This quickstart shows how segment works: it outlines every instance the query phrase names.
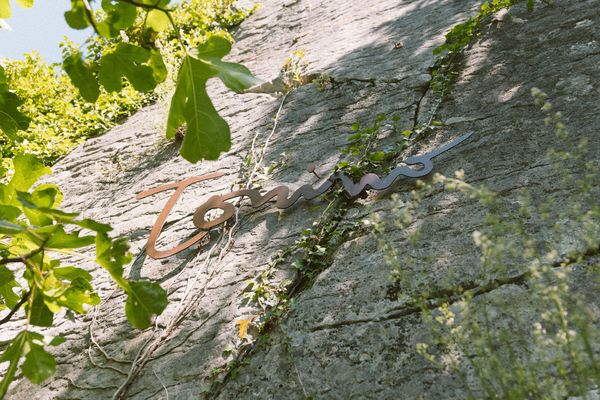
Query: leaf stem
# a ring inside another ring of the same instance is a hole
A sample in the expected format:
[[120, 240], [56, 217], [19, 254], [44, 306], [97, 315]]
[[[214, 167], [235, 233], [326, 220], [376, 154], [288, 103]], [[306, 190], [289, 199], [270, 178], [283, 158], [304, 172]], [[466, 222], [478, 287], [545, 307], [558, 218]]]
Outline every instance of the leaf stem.
[[97, 34], [102, 37], [102, 36], [97, 27], [95, 19], [93, 15], [93, 10], [88, 0], [82, 0], [86, 14], [86, 16], [91, 25], [96, 33]]

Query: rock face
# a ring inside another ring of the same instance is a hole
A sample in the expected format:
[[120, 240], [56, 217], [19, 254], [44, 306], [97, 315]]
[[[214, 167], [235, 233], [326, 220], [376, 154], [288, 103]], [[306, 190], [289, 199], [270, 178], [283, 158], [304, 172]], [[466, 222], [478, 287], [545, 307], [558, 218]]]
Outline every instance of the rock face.
[[[218, 170], [224, 177], [189, 186], [171, 214], [159, 241], [159, 249], [170, 248], [193, 235], [192, 213], [204, 200], [247, 184], [253, 165], [246, 162], [248, 154], [264, 155], [252, 181], [266, 190], [284, 183], [292, 188], [318, 180], [305, 169], [312, 162], [324, 176], [343, 158], [352, 124], [370, 125], [378, 114], [398, 115], [400, 131], [435, 119], [446, 123], [430, 130], [403, 152], [404, 156], [426, 152], [468, 131], [476, 132], [470, 140], [434, 159], [435, 170], [449, 176], [462, 167], [469, 182], [486, 185], [507, 199], [517, 199], [520, 188], [527, 187], [559, 200], [575, 190], [559, 180], [544, 156], [555, 140], [529, 93], [534, 86], [546, 92], [570, 129], [573, 142], [587, 136], [589, 161], [600, 159], [598, 104], [600, 100], [600, 12], [594, 0], [561, 0], [554, 6], [538, 6], [532, 13], [519, 6], [485, 26], [482, 36], [465, 53], [454, 89], [439, 105], [429, 87], [432, 51], [451, 27], [469, 17], [479, 7], [479, 0], [384, 0], [372, 2], [311, 0], [268, 1], [238, 29], [232, 59], [248, 66], [259, 78], [274, 79], [291, 50], [304, 50], [308, 64], [305, 75], [321, 77], [282, 96], [263, 94], [233, 95], [217, 84], [210, 87], [218, 108], [231, 125], [233, 148], [217, 161], [191, 165], [178, 156], [178, 145], [163, 139], [164, 109], [158, 105], [148, 107], [104, 135], [87, 142], [55, 166], [53, 179], [65, 192], [63, 207], [113, 225], [117, 233], [129, 237], [135, 257], [128, 276], [155, 279], [168, 291], [170, 304], [153, 329], [140, 332], [130, 328], [123, 313], [124, 296], [112, 286], [107, 276], [90, 263], [87, 267], [98, 276], [103, 303], [86, 316], [63, 321], [49, 333], [66, 336], [67, 342], [53, 350], [59, 364], [55, 376], [39, 387], [21, 379], [12, 386], [8, 398], [70, 399], [147, 398], [192, 399], [202, 394], [220, 399], [371, 398], [461, 399], [467, 396], [463, 382], [453, 373], [435, 369], [414, 349], [430, 332], [419, 311], [402, 297], [389, 296], [391, 271], [373, 233], [362, 227], [361, 220], [375, 212], [385, 216], [392, 207], [391, 192], [405, 197], [415, 183], [405, 179], [385, 193], [346, 203], [332, 215], [325, 200], [301, 202], [285, 211], [270, 207], [257, 210], [242, 205], [236, 223], [211, 233], [208, 243], [163, 260], [147, 258], [144, 248], [151, 227], [171, 193], [167, 191], [136, 202], [134, 195], [151, 187]], [[422, 228], [421, 246], [427, 260], [415, 285], [424, 288], [474, 287], [486, 281], [471, 235], [479, 227], [486, 209], [471, 200], [439, 190], [425, 198], [416, 220]], [[248, 281], [264, 276], [269, 288], [294, 278], [303, 254], [295, 242], [325, 214], [338, 228], [349, 227], [339, 239], [325, 243], [332, 252], [313, 281], [288, 291], [294, 304], [259, 334], [249, 329], [257, 344], [241, 346], [239, 321], [263, 319], [263, 307], [246, 299]], [[485, 297], [511, 298], [516, 314], [525, 315], [535, 306], [529, 303], [526, 286], [509, 283], [487, 290]], [[405, 233], [399, 228], [386, 234], [401, 256], [408, 250]], [[575, 289], [584, 292], [590, 288], [583, 271]], [[597, 261], [593, 255], [580, 261], [582, 270]], [[8, 336], [21, 325], [16, 321], [2, 334]], [[580, 170], [566, 166], [575, 178]]]

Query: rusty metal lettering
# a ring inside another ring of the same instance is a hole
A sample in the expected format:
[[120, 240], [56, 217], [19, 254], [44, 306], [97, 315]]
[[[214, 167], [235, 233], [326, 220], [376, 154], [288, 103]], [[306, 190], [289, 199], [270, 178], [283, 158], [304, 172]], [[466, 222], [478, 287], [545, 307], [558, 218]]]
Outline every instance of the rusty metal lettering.
[[149, 256], [154, 259], [159, 259], [168, 257], [188, 248], [203, 239], [208, 232], [204, 231], [195, 235], [190, 239], [172, 249], [160, 251], [156, 249], [156, 242], [162, 231], [163, 227], [170, 212], [185, 189], [192, 184], [202, 181], [221, 177], [223, 174], [218, 172], [201, 176], [191, 177], [176, 183], [165, 184], [158, 187], [141, 192], [135, 197], [139, 200], [163, 191], [172, 189], [176, 189], [175, 193], [171, 196], [159, 215], [152, 228], [146, 247], [146, 251]]
[[[342, 172], [335, 172], [316, 189], [311, 185], [307, 184], [300, 187], [290, 195], [290, 189], [286, 186], [279, 186], [262, 195], [258, 190], [246, 189], [231, 192], [221, 196], [212, 196], [195, 210], [193, 218], [194, 225], [204, 231], [197, 234], [187, 241], [167, 251], [159, 251], [155, 250], [155, 244], [170, 211], [181, 194], [186, 187], [202, 180], [218, 178], [224, 174], [215, 173], [202, 176], [189, 178], [178, 183], [167, 184], [138, 194], [137, 198], [140, 199], [165, 190], [178, 188], [162, 211], [152, 229], [147, 246], [147, 252], [149, 256], [156, 259], [168, 257], [196, 243], [206, 235], [208, 230], [225, 222], [235, 215], [235, 207], [226, 201], [239, 197], [249, 197], [252, 207], [256, 208], [262, 206], [271, 201], [275, 201], [275, 206], [280, 209], [285, 209], [290, 207], [302, 197], [307, 200], [311, 200], [323, 194], [333, 187], [336, 181], [340, 182], [348, 198], [355, 198], [368, 189], [379, 190], [387, 189], [401, 176], [412, 178], [418, 178], [428, 175], [433, 169], [432, 157], [433, 158], [463, 142], [471, 136], [473, 132], [469, 132], [454, 140], [428, 153], [407, 158], [402, 166], [396, 166], [384, 179], [373, 173], [364, 174], [357, 183]], [[207, 213], [212, 210], [221, 210], [222, 214], [215, 219], [207, 220]], [[410, 166], [421, 167], [416, 169]]]

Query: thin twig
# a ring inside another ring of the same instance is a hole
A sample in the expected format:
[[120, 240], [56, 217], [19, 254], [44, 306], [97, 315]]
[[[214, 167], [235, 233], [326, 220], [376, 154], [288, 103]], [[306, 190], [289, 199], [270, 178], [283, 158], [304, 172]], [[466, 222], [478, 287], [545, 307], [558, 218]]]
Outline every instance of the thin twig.
[[0, 265], [2, 265], [10, 263], [25, 263], [27, 260], [41, 252], [43, 249], [44, 242], [40, 247], [33, 251], [27, 254], [11, 258], [5, 258], [0, 260]]
[[90, 4], [88, 0], [82, 0], [87, 18], [96, 33], [100, 36], [102, 36], [98, 29], [97, 24], [96, 26], [96, 21], [93, 14], [93, 9]]
[[151, 4], [141, 3], [134, 0], [118, 0], [121, 2], [130, 4], [140, 8], [157, 10], [161, 11], [167, 14], [171, 11], [173, 10], [170, 9], [161, 7], [156, 4]]
[[1, 321], [0, 319], [0, 325], [1, 325], [8, 322], [11, 318], [28, 299], [31, 293], [29, 290], [21, 299]]
[[[252, 188], [252, 181], [263, 161], [268, 146], [271, 139], [274, 134], [277, 127], [280, 115], [287, 97], [287, 92], [282, 97], [282, 99], [277, 112], [274, 118], [273, 126], [270, 133], [267, 137], [258, 157], [258, 159], [254, 162], [254, 166], [252, 171], [249, 176], [248, 181], [246, 185], [246, 189]], [[251, 146], [251, 150], [253, 161], [256, 159], [255, 150], [255, 144], [259, 134], [258, 132], [253, 138]]]

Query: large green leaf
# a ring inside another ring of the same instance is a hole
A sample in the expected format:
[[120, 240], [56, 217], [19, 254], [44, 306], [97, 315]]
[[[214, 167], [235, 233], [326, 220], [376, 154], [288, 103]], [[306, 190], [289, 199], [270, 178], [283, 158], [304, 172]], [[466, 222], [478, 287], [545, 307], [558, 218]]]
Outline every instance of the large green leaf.
[[13, 290], [14, 288], [18, 288], [19, 284], [15, 280], [13, 272], [5, 266], [0, 266], [0, 305], [12, 309], [19, 302], [20, 298]]
[[160, 10], [150, 10], [147, 15], [146, 20], [146, 24], [155, 31], [160, 32], [169, 29], [171, 25], [170, 20], [167, 14]]
[[0, 303], [7, 308], [11, 309], [16, 306], [21, 299], [21, 297], [14, 292], [14, 288], [19, 288], [20, 286], [14, 278], [13, 274], [7, 267], [3, 266], [0, 269]]
[[22, 233], [27, 231], [26, 227], [21, 225], [12, 223], [5, 221], [0, 220], [0, 234], [4, 234], [11, 235]]
[[224, 62], [220, 59], [230, 51], [231, 45], [226, 39], [219, 36], [211, 36], [203, 45], [199, 46], [193, 54], [185, 57], [179, 70], [175, 92], [172, 98], [167, 125], [167, 137], [172, 138], [177, 130], [186, 122], [187, 128], [180, 154], [187, 160], [194, 163], [202, 159], [215, 159], [223, 152], [228, 150], [231, 144], [229, 127], [224, 119], [219, 116], [206, 91], [206, 83], [210, 78], [219, 77], [227, 86], [236, 91], [240, 92], [254, 85], [260, 81], [251, 75], [248, 69], [238, 64]]
[[13, 272], [8, 269], [7, 267], [2, 265], [1, 267], [0, 265], [0, 286], [5, 284], [6, 283], [11, 281], [14, 280], [14, 276]]
[[44, 302], [44, 298], [42, 294], [36, 291], [30, 306], [28, 306], [27, 314], [28, 316], [28, 322], [33, 325], [45, 327], [49, 327], [52, 326], [53, 318], [54, 314], [52, 313]]
[[63, 68], [70, 78], [72, 83], [77, 87], [82, 97], [87, 101], [93, 103], [98, 99], [100, 91], [98, 83], [89, 64], [82, 59], [81, 53], [78, 52], [70, 55], [63, 60]]
[[[51, 174], [51, 169], [43, 164], [41, 161], [34, 156], [29, 154], [15, 156], [13, 160], [13, 164], [15, 172], [11, 180], [8, 185], [8, 188], [12, 190], [25, 192], [29, 190], [32, 185], [42, 176], [47, 174]], [[12, 196], [16, 202], [16, 192], [12, 194]]]
[[180, 154], [187, 160], [194, 163], [202, 159], [217, 159], [221, 152], [227, 151], [231, 144], [229, 127], [225, 120], [219, 116], [206, 91], [206, 81], [217, 73], [201, 61], [190, 56], [185, 56], [178, 77], [176, 89], [171, 102], [167, 126], [167, 138], [173, 137], [177, 129], [186, 121], [187, 127]]
[[14, 222], [21, 214], [21, 210], [15, 207], [6, 205], [0, 205], [0, 220], [2, 220], [10, 222]]
[[[29, 340], [29, 350], [25, 357], [25, 361], [21, 367], [24, 376], [26, 376], [32, 383], [37, 384], [41, 383], [53, 374], [56, 368], [56, 363], [54, 357], [43, 348], [42, 345], [35, 343], [34, 340]], [[41, 338], [36, 340], [41, 342]]]
[[113, 241], [104, 233], [99, 232], [96, 236], [96, 262], [108, 271], [115, 282], [124, 289], [128, 290], [127, 283], [123, 277], [123, 266], [131, 261], [131, 255], [129, 252], [129, 245], [125, 238], [119, 238]]
[[150, 58], [148, 64], [153, 70], [153, 77], [157, 83], [163, 82], [166, 78], [168, 72], [160, 51], [155, 49], [150, 50]]
[[63, 226], [58, 226], [54, 232], [48, 239], [46, 243], [46, 247], [50, 248], [59, 249], [67, 249], [83, 247], [88, 246], [95, 243], [95, 236], [79, 236], [80, 231], [76, 231], [68, 233], [65, 232]]
[[58, 267], [53, 269], [54, 275], [59, 279], [72, 281], [76, 279], [82, 279], [88, 282], [90, 282], [92, 278], [91, 274], [85, 270], [75, 267], [68, 266], [66, 267]]
[[154, 70], [148, 63], [151, 54], [149, 50], [127, 43], [120, 42], [112, 52], [106, 54], [101, 58], [100, 63], [99, 81], [104, 86], [107, 91], [120, 91], [123, 86], [122, 78], [126, 77], [136, 90], [143, 92], [149, 91], [155, 88], [158, 83], [154, 77]]
[[141, 280], [136, 281], [129, 281], [129, 290], [125, 308], [127, 317], [130, 323], [135, 327], [139, 329], [144, 329], [151, 325], [151, 317], [154, 315], [159, 315], [165, 308], [167, 304], [167, 296], [165, 290], [157, 283]]
[[27, 339], [27, 331], [22, 331], [11, 341], [5, 351], [0, 357], [0, 363], [8, 362], [9, 364], [8, 369], [4, 372], [4, 377], [0, 383], [0, 399], [4, 397], [12, 380], [13, 380], [16, 373], [18, 364], [23, 352]]
[[25, 130], [29, 125], [30, 119], [24, 114], [17, 109], [23, 103], [14, 93], [8, 92], [0, 93], [1, 102], [0, 100], [0, 129], [10, 140], [18, 142], [22, 140], [17, 134], [17, 130]]
[[67, 23], [71, 28], [79, 30], [87, 28], [91, 24], [87, 18], [84, 3], [80, 0], [71, 0], [71, 9], [63, 14]]
[[90, 282], [82, 278], [75, 278], [71, 283], [69, 288], [61, 294], [61, 296], [55, 301], [58, 305], [66, 307], [80, 314], [85, 314], [87, 311], [84, 305], [94, 306], [100, 304], [100, 297], [94, 292]]
[[100, 34], [105, 37], [114, 37], [118, 36], [120, 31], [126, 29], [135, 23], [137, 13], [137, 9], [134, 5], [123, 2], [114, 2], [111, 0], [102, 0], [102, 8], [107, 18], [95, 24]]

